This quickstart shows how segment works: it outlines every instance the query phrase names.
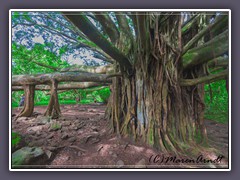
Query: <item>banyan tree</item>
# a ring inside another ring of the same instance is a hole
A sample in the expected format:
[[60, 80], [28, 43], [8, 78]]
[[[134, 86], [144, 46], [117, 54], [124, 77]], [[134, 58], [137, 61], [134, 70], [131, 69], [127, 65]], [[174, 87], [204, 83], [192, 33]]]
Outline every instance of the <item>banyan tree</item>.
[[73, 29], [80, 36], [78, 47], [84, 47], [93, 50], [110, 64], [113, 69], [109, 75], [91, 74], [72, 72], [58, 72], [53, 75], [44, 75], [24, 78], [19, 76], [14, 80], [16, 86], [28, 84], [26, 89], [30, 92], [33, 88], [32, 84], [39, 84], [50, 83], [52, 88], [51, 104], [57, 104], [57, 81], [78, 81], [110, 83], [111, 93], [106, 110], [106, 117], [109, 121], [109, 128], [120, 136], [131, 138], [136, 141], [141, 141], [157, 148], [164, 152], [184, 150], [185, 145], [195, 145], [195, 135], [200, 133], [202, 142], [207, 142], [207, 133], [204, 124], [204, 84], [213, 82], [222, 79], [228, 79], [228, 63], [229, 33], [228, 29], [229, 19], [229, 12], [62, 12], [63, 17], [71, 24]]

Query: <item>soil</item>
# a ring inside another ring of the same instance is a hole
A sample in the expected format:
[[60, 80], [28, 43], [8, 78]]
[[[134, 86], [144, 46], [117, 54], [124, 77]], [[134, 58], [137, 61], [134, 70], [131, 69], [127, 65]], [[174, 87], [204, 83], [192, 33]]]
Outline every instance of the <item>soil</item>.
[[[202, 151], [203, 158], [214, 160], [220, 155], [224, 156], [220, 163], [199, 163], [187, 161], [186, 159], [192, 159], [196, 160], [200, 154], [193, 158], [181, 155], [166, 154], [159, 151], [140, 142], [136, 143], [128, 138], [119, 137], [109, 132], [108, 125], [108, 120], [104, 118], [105, 109], [105, 105], [95, 103], [88, 105], [61, 105], [61, 109], [62, 115], [59, 119], [48, 121], [43, 115], [46, 109], [45, 105], [35, 107], [33, 117], [25, 118], [26, 117], [16, 118], [16, 116], [21, 110], [15, 109], [12, 110], [12, 130], [19, 133], [27, 146], [35, 146], [42, 147], [47, 156], [47, 160], [37, 160], [31, 164], [31, 168], [105, 168], [210, 168], [228, 168], [228, 124], [221, 124], [208, 120], [205, 121], [208, 133], [209, 143], [212, 147]], [[51, 123], [57, 124], [56, 129], [51, 129]], [[167, 157], [172, 157], [172, 161], [167, 162]], [[173, 160], [176, 155], [176, 159]]]

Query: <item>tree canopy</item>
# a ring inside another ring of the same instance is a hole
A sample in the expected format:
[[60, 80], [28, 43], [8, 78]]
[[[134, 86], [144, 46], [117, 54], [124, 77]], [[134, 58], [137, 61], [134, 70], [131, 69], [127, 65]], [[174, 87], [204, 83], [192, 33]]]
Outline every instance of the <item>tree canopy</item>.
[[[76, 52], [81, 54], [76, 54], [72, 57], [81, 57], [86, 65], [97, 65], [109, 63], [115, 60], [127, 69], [131, 67], [134, 62], [128, 54], [133, 48], [137, 35], [141, 35], [144, 42], [146, 39], [154, 36], [154, 32], [150, 32], [151, 36], [147, 37], [142, 27], [146, 20], [142, 19], [137, 19], [137, 13], [147, 16], [151, 17], [147, 23], [151, 26], [151, 22], [157, 18], [161, 25], [167, 22], [172, 13], [164, 12], [98, 12], [45, 12], [12, 12], [13, 42], [13, 64], [20, 59], [21, 54], [15, 55], [14, 53], [16, 48], [23, 48], [22, 51], [28, 53], [29, 49], [34, 49], [28, 57], [24, 56], [24, 63], [31, 62], [36, 64], [36, 62], [49, 67], [47, 71], [54, 70], [54, 63], [59, 60], [53, 59], [51, 53], [55, 53], [59, 59], [60, 59]], [[225, 12], [181, 12], [181, 26], [182, 38], [189, 36], [196, 27], [199, 33], [187, 42], [182, 42], [183, 46], [182, 50], [183, 58], [181, 59], [183, 67], [185, 68], [204, 63], [228, 53], [228, 32], [226, 28], [228, 23], [228, 18]], [[89, 54], [104, 61], [100, 64], [90, 58], [86, 59]], [[33, 56], [39, 51], [45, 54], [41, 58]], [[122, 49], [117, 47], [121, 40], [126, 48]], [[169, 44], [173, 51], [179, 51], [180, 49]], [[162, 37], [167, 42], [170, 40], [163, 33]], [[212, 47], [219, 47], [212, 52]], [[64, 60], [62, 66], [68, 65]], [[193, 48], [197, 43], [199, 48]], [[60, 60], [56, 65], [61, 64]], [[25, 44], [25, 48], [20, 46]], [[42, 43], [36, 42], [36, 39]]]

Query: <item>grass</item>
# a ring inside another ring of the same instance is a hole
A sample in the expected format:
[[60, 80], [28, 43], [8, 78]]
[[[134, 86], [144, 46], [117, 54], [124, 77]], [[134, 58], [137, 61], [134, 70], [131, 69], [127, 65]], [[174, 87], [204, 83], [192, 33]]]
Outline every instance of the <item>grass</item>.
[[[225, 110], [225, 107], [227, 103], [227, 102], [222, 103], [224, 104], [220, 104], [216, 99], [214, 103], [211, 103], [213, 104], [207, 102], [206, 104], [205, 115], [205, 119], [212, 120], [216, 121], [216, 122], [225, 124], [228, 123], [228, 111]], [[74, 100], [60, 100], [60, 105], [66, 104], [64, 105], [71, 104], [76, 104], [76, 101]], [[82, 99], [79, 104], [89, 104], [94, 103], [94, 99], [90, 99], [90, 98], [88, 99]], [[48, 105], [48, 101], [43, 101], [35, 103], [35, 106], [46, 106]], [[12, 102], [12, 108], [17, 108], [18, 106], [19, 105], [15, 102]], [[97, 102], [102, 102], [98, 100]]]
[[[75, 100], [61, 100], [59, 101], [60, 105], [65, 104], [77, 104]], [[94, 99], [82, 99], [79, 104], [89, 104], [94, 103]], [[33, 105], [37, 106], [46, 106], [48, 105], [48, 101], [40, 101], [42, 102], [38, 102]], [[18, 104], [16, 102], [12, 102], [12, 108], [14, 108], [18, 107]], [[100, 102], [102, 101], [98, 101], [96, 102]]]
[[220, 111], [216, 108], [212, 108], [211, 111], [209, 111], [205, 112], [205, 119], [212, 120], [222, 124], [227, 124], [228, 122], [228, 113], [226, 112], [218, 112]]
[[60, 124], [56, 122], [54, 123], [52, 123], [50, 128], [53, 130], [57, 130], [62, 128], [61, 124]]
[[209, 85], [205, 85], [205, 106], [206, 104], [205, 112], [204, 117], [205, 115], [205, 119], [213, 120], [219, 123], [227, 124], [228, 122], [229, 117], [228, 106], [228, 94], [226, 90], [226, 84], [224, 80], [216, 82], [215, 82]]
[[15, 132], [11, 132], [12, 141], [11, 142], [13, 147], [17, 146], [18, 144], [21, 140], [21, 138], [19, 134]]

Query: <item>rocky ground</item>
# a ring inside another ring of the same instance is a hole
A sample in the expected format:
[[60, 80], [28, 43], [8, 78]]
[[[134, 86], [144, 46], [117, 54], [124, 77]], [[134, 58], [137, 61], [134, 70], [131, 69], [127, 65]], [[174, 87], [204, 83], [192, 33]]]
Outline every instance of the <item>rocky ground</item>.
[[[16, 108], [12, 112], [12, 130], [19, 133], [22, 137], [23, 141], [19, 145], [17, 149], [12, 149], [13, 154], [16, 150], [22, 147], [30, 147], [26, 150], [39, 153], [33, 160], [27, 162], [28, 165], [24, 168], [204, 168], [208, 167], [217, 168], [227, 168], [228, 160], [228, 125], [223, 124], [219, 124], [213, 121], [206, 120], [206, 125], [208, 130], [210, 143], [217, 149], [219, 154], [215, 153], [203, 152], [204, 158], [215, 159], [221, 154], [225, 155], [220, 164], [198, 164], [194, 163], [166, 162], [160, 163], [161, 158], [171, 156], [159, 152], [152, 148], [140, 143], [135, 143], [126, 138], [119, 138], [114, 134], [110, 134], [108, 130], [108, 123], [104, 116], [106, 106], [98, 104], [90, 105], [61, 105], [62, 117], [56, 120], [52, 120], [42, 115], [47, 107], [41, 106], [35, 107], [33, 117], [27, 118], [23, 117], [19, 118], [15, 118], [19, 112]], [[157, 157], [158, 162], [153, 162], [154, 157]], [[176, 157], [181, 159], [186, 157]]]

